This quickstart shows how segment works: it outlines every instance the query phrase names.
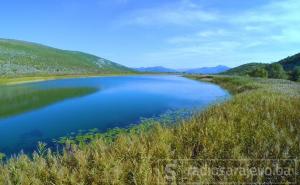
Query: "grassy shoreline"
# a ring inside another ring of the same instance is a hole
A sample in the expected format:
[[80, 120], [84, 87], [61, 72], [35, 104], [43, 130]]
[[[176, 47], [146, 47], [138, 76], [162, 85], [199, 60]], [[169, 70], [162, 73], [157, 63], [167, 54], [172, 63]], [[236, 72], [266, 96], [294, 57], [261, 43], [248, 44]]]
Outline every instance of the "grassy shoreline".
[[38, 76], [34, 76], [14, 77], [0, 77], [0, 85], [14, 85], [30, 83], [37, 82], [53, 80], [65, 79], [82, 78], [89, 78], [104, 77], [123, 76], [133, 76], [131, 75], [137, 76], [141, 76], [145, 75], [149, 76], [154, 75], [152, 76], [161, 75], [169, 75], [171, 74], [161, 73], [140, 73], [136, 72], [138, 73], [121, 73], [101, 74], [90, 74], [70, 75], [54, 75], [42, 76], [44, 75]]
[[[157, 184], [158, 180], [165, 182], [165, 174], [163, 170], [171, 159], [184, 159], [193, 160], [196, 167], [202, 167], [196, 160], [211, 159], [220, 159], [224, 160], [209, 167], [208, 171], [217, 166], [237, 167], [236, 165], [225, 159], [247, 159], [244, 166], [265, 167], [270, 167], [271, 164], [263, 164], [256, 161], [258, 159], [293, 159], [300, 158], [300, 84], [284, 80], [275, 80], [220, 76], [187, 76], [192, 79], [210, 81], [230, 90], [234, 95], [232, 99], [226, 102], [213, 106], [189, 119], [176, 124], [172, 127], [166, 127], [158, 123], [151, 128], [144, 132], [132, 132], [118, 135], [113, 142], [108, 142], [104, 139], [96, 139], [87, 144], [66, 146], [62, 154], [53, 153], [42, 144], [32, 158], [22, 154], [17, 157], [12, 158], [0, 165], [0, 184], [128, 184]], [[224, 179], [210, 174], [201, 176], [198, 182], [205, 183], [232, 182], [247, 183], [254, 181], [258, 183], [269, 182], [283, 184], [292, 181], [291, 177], [283, 178], [263, 176], [255, 178], [238, 174], [231, 174]], [[186, 183], [193, 182], [194, 178], [189, 176], [184, 176], [187, 166], [179, 162], [173, 171], [179, 175], [168, 182], [179, 183], [182, 177], [186, 178]], [[156, 163], [162, 159], [167, 159], [162, 163]], [[296, 176], [298, 182], [300, 177]], [[290, 165], [285, 163], [281, 165]]]
[[45, 81], [63, 79], [82, 78], [102, 77], [111, 76], [122, 76], [137, 75], [141, 75], [143, 74], [135, 73], [119, 73], [121, 74], [115, 73], [111, 73], [113, 74], [88, 74], [70, 75], [49, 75], [33, 76], [15, 77], [4, 77], [0, 78], [0, 85], [12, 85], [23, 84], [28, 83]]

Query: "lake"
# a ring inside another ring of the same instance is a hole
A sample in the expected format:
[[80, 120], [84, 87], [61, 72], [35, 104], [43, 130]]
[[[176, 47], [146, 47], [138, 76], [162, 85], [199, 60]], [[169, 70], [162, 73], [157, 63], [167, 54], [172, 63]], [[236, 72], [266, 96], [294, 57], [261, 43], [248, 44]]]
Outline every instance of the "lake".
[[184, 109], [201, 109], [206, 107], [211, 104], [224, 100], [230, 96], [228, 92], [216, 85], [197, 81], [178, 76], [159, 75], [159, 76], [151, 75], [147, 76], [127, 76], [105, 77], [86, 78], [68, 79], [48, 81], [11, 86], [0, 87], [0, 152], [8, 154], [16, 153], [21, 151], [28, 152], [35, 150], [38, 141], [49, 142], [58, 138], [80, 130], [87, 130], [95, 128], [102, 132], [112, 128], [118, 127], [122, 128], [127, 127], [132, 124], [138, 124], [141, 118], [147, 118], [156, 117], [170, 111], [174, 111]]

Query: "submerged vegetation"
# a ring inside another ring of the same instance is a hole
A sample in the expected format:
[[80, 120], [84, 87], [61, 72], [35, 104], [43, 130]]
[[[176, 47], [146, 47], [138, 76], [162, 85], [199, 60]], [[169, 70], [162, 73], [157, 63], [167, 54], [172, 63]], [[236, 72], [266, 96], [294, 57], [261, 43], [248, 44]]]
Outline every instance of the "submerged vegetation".
[[90, 94], [98, 90], [94, 88], [83, 87], [81, 88], [69, 88], [47, 89], [41, 89], [33, 88], [25, 86], [0, 86], [0, 118], [6, 117], [33, 110], [34, 109], [40, 108], [50, 104], [58, 102], [65, 99], [73, 98]]
[[73, 144], [80, 145], [84, 145], [96, 139], [103, 139], [107, 142], [112, 142], [116, 140], [120, 135], [127, 134], [147, 132], [147, 130], [151, 129], [155, 124], [158, 124], [166, 126], [172, 126], [176, 123], [184, 120], [191, 117], [195, 112], [195, 110], [183, 109], [178, 109], [180, 110], [168, 111], [163, 114], [156, 117], [146, 118], [140, 118], [138, 124], [133, 124], [126, 127], [122, 128], [117, 127], [109, 130], [103, 133], [100, 133], [97, 128], [91, 129], [86, 131], [84, 130], [80, 130], [77, 132], [73, 132], [65, 136], [58, 139], [54, 139], [53, 142], [59, 144], [55, 146], [59, 146], [65, 147], [63, 146]]
[[[274, 80], [257, 78], [216, 76], [189, 76], [194, 79], [214, 82], [228, 89], [235, 95], [231, 100], [211, 107], [187, 120], [181, 121], [171, 127], [154, 121], [150, 128], [136, 132], [118, 133], [113, 141], [106, 137], [93, 138], [90, 142], [81, 144], [71, 143], [67, 144], [61, 153], [56, 153], [47, 148], [45, 144], [40, 143], [38, 151], [34, 153], [32, 158], [23, 154], [11, 158], [0, 164], [0, 184], [11, 185], [20, 184], [24, 185], [55, 184], [69, 185], [74, 184], [85, 184], [89, 185], [98, 184], [159, 184], [173, 184], [182, 182], [183, 177], [185, 183], [195, 182], [202, 183], [232, 182], [283, 183], [293, 182], [294, 177], [284, 177], [262, 176], [256, 177], [233, 173], [223, 178], [210, 174], [199, 175], [197, 180], [194, 176], [184, 176], [186, 168], [184, 163], [176, 162], [176, 169], [173, 165], [171, 173], [174, 178], [165, 178], [167, 174], [163, 173], [160, 169], [166, 169], [167, 161], [174, 159], [187, 159], [193, 161], [193, 165], [200, 168], [204, 165], [198, 160], [221, 159], [213, 166], [237, 166], [228, 159], [247, 160], [243, 162], [246, 167], [256, 166], [265, 167], [273, 165], [271, 163], [259, 163], [256, 159], [295, 159], [300, 157], [300, 83], [283, 80]], [[284, 164], [291, 168], [290, 164]], [[213, 169], [208, 167], [208, 171]], [[300, 180], [298, 175], [296, 180]]]

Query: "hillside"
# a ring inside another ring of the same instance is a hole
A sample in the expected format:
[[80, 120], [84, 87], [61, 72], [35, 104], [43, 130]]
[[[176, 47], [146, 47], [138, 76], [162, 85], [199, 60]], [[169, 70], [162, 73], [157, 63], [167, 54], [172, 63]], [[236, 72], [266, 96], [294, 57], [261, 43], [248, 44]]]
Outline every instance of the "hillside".
[[231, 69], [221, 74], [232, 75], [241, 75], [239, 76], [247, 75], [256, 69], [260, 69], [264, 68], [265, 69], [272, 64], [280, 64], [287, 73], [291, 72], [298, 67], [300, 67], [300, 53], [297, 54], [292, 56], [290, 56], [277, 62], [269, 64], [259, 63], [250, 63], [239, 66]]
[[92, 55], [80, 52], [74, 51], [70, 51], [62, 50], [38, 44], [27, 42], [14, 40], [0, 39], [0, 76], [7, 77], [22, 76], [49, 75], [76, 74], [82, 74], [123, 73], [132, 72], [132, 70], [126, 67], [102, 58]]
[[295, 69], [295, 68], [300, 66], [300, 53], [297, 54], [292, 56], [290, 56], [288, 57], [279, 61], [278, 63], [280, 63], [286, 71], [291, 71]]
[[267, 66], [267, 64], [259, 63], [248, 63], [250, 64], [245, 64], [231, 69], [221, 74], [232, 75], [239, 75], [241, 76], [246, 75], [253, 71], [254, 70], [259, 68], [263, 68]]

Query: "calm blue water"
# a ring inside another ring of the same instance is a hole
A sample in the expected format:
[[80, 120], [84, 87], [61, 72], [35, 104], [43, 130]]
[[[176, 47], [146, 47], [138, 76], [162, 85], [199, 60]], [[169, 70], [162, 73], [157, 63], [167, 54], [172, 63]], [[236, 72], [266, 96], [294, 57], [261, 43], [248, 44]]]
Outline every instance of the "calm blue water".
[[81, 97], [62, 101], [48, 106], [18, 115], [0, 120], [0, 152], [7, 153], [13, 153], [21, 151], [30, 152], [34, 150], [38, 141], [47, 141], [64, 136], [72, 132], [97, 128], [101, 131], [105, 131], [111, 128], [118, 127], [126, 127], [131, 124], [137, 123], [141, 117], [147, 118], [160, 115], [170, 110], [174, 110], [186, 108], [190, 109], [195, 108], [202, 108], [210, 104], [223, 99], [229, 96], [228, 92], [216, 85], [208, 83], [200, 82], [176, 76], [127, 76], [125, 77], [105, 77], [59, 80], [34, 83], [24, 85], [33, 88], [54, 88], [77, 87], [94, 87], [100, 89], [95, 93]]

